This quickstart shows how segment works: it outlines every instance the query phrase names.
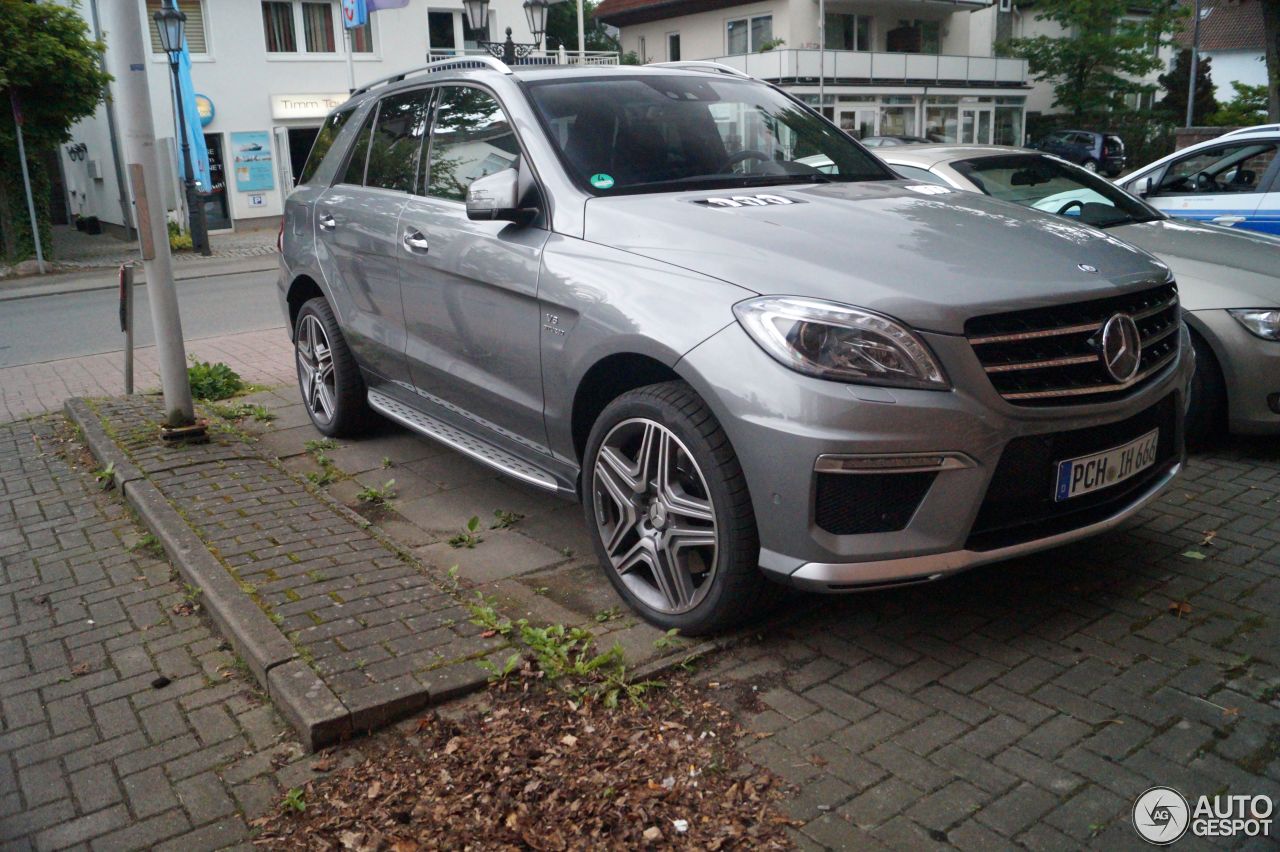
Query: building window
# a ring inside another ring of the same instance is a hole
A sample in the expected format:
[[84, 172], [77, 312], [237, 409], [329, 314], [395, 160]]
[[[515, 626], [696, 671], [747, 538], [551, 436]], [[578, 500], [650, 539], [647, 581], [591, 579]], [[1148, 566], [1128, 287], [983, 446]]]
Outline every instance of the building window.
[[897, 27], [886, 34], [886, 51], [891, 52], [916, 53], [936, 55], [940, 53], [941, 41], [941, 27], [939, 21], [917, 20], [900, 20]]
[[825, 21], [825, 48], [832, 50], [869, 51], [871, 42], [871, 16], [840, 13], [827, 13]]
[[734, 20], [727, 23], [727, 54], [734, 55], [760, 51], [765, 44], [773, 41], [771, 14], [747, 19]]
[[359, 28], [354, 28], [349, 31], [351, 40], [352, 52], [356, 54], [373, 54], [372, 16], [370, 22]]
[[678, 61], [681, 59], [680, 50], [680, 33], [669, 33], [667, 36], [667, 61]]
[[[190, 54], [207, 54], [207, 48], [203, 0], [179, 0], [178, 9], [187, 15], [185, 34]], [[151, 42], [152, 53], [159, 54], [164, 52], [153, 13], [171, 5], [165, 0], [147, 0], [146, 9]]]
[[646, 37], [644, 36], [640, 36], [638, 40], [638, 55], [640, 63], [643, 64], [648, 63]]
[[[332, 54], [337, 53], [337, 6], [328, 0], [266, 0], [262, 5], [263, 26], [267, 52], [275, 54], [284, 53], [295, 53]], [[371, 52], [372, 46], [371, 39], [367, 39], [369, 50], [355, 52]], [[301, 42], [296, 36], [300, 29], [303, 34]]]

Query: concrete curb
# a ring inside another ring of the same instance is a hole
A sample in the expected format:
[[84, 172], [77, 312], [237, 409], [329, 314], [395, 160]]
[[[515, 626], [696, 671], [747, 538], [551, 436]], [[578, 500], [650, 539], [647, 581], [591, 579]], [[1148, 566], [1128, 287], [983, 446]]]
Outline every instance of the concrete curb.
[[[0, 279], [0, 302], [95, 291], [116, 290], [115, 265], [111, 266], [55, 273], [61, 280], [48, 282], [48, 275], [27, 287], [5, 286]], [[220, 259], [221, 263], [205, 262], [193, 262], [196, 266], [176, 269], [173, 280], [180, 281], [273, 271], [279, 267], [279, 256], [274, 254]], [[135, 276], [135, 287], [146, 287], [146, 282], [140, 267]], [[109, 284], [104, 281], [108, 276], [112, 279]]]
[[189, 524], [109, 437], [91, 406], [83, 399], [69, 399], [63, 408], [67, 416], [79, 427], [91, 452], [102, 464], [114, 464], [114, 479], [124, 496], [161, 543], [185, 582], [201, 590], [201, 604], [267, 693], [297, 731], [303, 743], [313, 750], [351, 735], [352, 713], [298, 656], [296, 651], [262, 610], [239, 588], [231, 574], [210, 552]]

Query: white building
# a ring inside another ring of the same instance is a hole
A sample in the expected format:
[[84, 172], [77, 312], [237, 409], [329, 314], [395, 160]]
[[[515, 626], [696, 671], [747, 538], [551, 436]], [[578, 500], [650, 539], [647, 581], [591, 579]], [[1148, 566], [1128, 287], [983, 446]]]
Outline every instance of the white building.
[[[195, 91], [206, 98], [209, 108], [203, 131], [210, 153], [214, 188], [207, 207], [211, 231], [276, 226], [283, 209], [283, 198], [300, 171], [324, 116], [347, 98], [351, 88], [423, 64], [430, 58], [477, 49], [476, 39], [486, 37], [468, 28], [461, 0], [411, 0], [406, 8], [374, 12], [370, 27], [354, 32], [350, 60], [337, 0], [180, 0], [179, 8], [187, 14], [187, 37], [192, 55], [192, 75]], [[68, 212], [98, 218], [108, 231], [121, 232], [124, 221], [106, 105], [75, 126], [60, 155]], [[156, 131], [171, 151], [176, 135], [169, 67], [150, 16], [160, 7], [160, 0], [81, 0], [77, 7], [93, 29], [95, 9], [101, 16], [114, 2], [137, 2], [151, 31], [150, 87]], [[491, 0], [488, 31], [498, 41], [509, 26], [517, 43], [533, 41], [520, 0]], [[108, 70], [117, 80], [125, 73], [106, 33]], [[178, 186], [165, 188], [170, 207], [176, 206]], [[238, 167], [233, 161], [237, 151], [245, 152]], [[617, 61], [611, 56], [595, 56], [596, 61]]]
[[634, 52], [642, 62], [709, 59], [728, 64], [783, 86], [816, 107], [822, 97], [822, 111], [855, 136], [888, 135], [922, 136], [941, 141], [1019, 144], [1023, 139], [1026, 100], [1031, 91], [1025, 60], [994, 56], [996, 40], [1013, 34], [1014, 10], [982, 0], [830, 0], [825, 3], [825, 51], [820, 49], [818, 2], [811, 0], [603, 0], [596, 16], [620, 29], [623, 53]]
[[[1211, 60], [1211, 77], [1214, 84], [1216, 98], [1221, 104], [1233, 100], [1236, 94], [1232, 82], [1255, 86], [1267, 84], [1267, 70], [1265, 62], [1265, 31], [1261, 0], [1201, 0], [1202, 18], [1199, 44], [1201, 56]], [[1192, 27], [1189, 19], [1184, 29], [1176, 38], [1180, 48], [1190, 48], [1192, 43]]]

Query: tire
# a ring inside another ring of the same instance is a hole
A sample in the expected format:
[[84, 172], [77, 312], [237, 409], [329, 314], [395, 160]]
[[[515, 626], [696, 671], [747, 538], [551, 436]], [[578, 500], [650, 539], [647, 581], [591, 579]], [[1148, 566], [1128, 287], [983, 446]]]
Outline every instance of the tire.
[[1092, 173], [1097, 174], [1099, 170], [1099, 165], [1097, 161], [1091, 158], [1086, 160], [1082, 165], [1086, 170]]
[[[325, 298], [317, 297], [305, 302], [297, 316], [294, 338], [295, 360], [302, 399], [312, 422], [322, 434], [332, 437], [350, 437], [365, 429], [373, 417], [368, 406], [364, 381], [330, 307]], [[311, 376], [319, 374], [319, 381], [312, 382]]]
[[[759, 538], [744, 474], [724, 431], [702, 399], [684, 382], [673, 381], [634, 389], [611, 401], [593, 425], [583, 463], [583, 501], [587, 523], [601, 566], [621, 597], [645, 620], [664, 629], [677, 629], [688, 636], [718, 632], [761, 612], [767, 582], [758, 568]], [[665, 469], [670, 482], [663, 495], [658, 471]]]
[[1209, 345], [1197, 334], [1193, 332], [1191, 337], [1196, 357], [1196, 367], [1190, 386], [1188, 411], [1185, 420], [1185, 435], [1188, 448], [1195, 450], [1202, 450], [1213, 446], [1227, 432], [1227, 395], [1221, 369], [1217, 359]]

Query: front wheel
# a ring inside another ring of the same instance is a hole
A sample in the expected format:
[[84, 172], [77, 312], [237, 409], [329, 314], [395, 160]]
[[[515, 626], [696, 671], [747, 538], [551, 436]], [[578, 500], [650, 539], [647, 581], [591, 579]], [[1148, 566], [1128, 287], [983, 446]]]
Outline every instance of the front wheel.
[[327, 437], [349, 437], [366, 427], [372, 415], [367, 403], [365, 386], [358, 367], [327, 301], [320, 296], [306, 302], [299, 311], [294, 333], [295, 357], [301, 394], [308, 414], [315, 427]]
[[646, 620], [665, 629], [676, 628], [688, 635], [714, 633], [749, 617], [759, 611], [765, 582], [758, 566], [759, 545], [753, 511], [743, 473], [725, 433], [702, 399], [684, 382], [666, 382], [629, 391], [608, 405], [594, 424], [584, 459], [583, 506], [599, 559], [616, 591]]

